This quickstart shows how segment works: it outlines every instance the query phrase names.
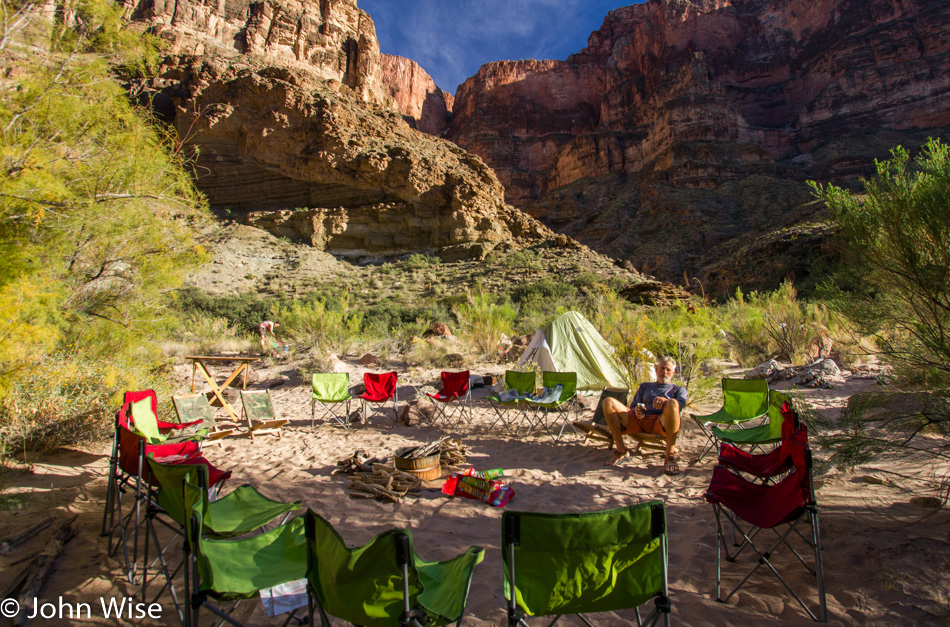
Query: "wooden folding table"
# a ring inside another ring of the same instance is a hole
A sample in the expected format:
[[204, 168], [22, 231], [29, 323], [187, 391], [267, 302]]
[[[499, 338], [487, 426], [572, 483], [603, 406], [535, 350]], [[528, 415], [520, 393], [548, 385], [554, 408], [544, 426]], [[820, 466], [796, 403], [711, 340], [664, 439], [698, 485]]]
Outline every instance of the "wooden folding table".
[[[246, 389], [247, 375], [250, 363], [258, 361], [259, 357], [217, 356], [186, 356], [185, 358], [193, 361], [193, 374], [191, 391], [194, 392], [196, 372], [200, 370], [206, 380], [209, 384], [214, 395], [235, 422], [240, 423], [239, 417], [224, 397], [223, 393], [237, 377], [243, 373], [242, 389]], [[204, 362], [238, 362], [237, 366], [227, 379], [219, 386], [215, 381]]]

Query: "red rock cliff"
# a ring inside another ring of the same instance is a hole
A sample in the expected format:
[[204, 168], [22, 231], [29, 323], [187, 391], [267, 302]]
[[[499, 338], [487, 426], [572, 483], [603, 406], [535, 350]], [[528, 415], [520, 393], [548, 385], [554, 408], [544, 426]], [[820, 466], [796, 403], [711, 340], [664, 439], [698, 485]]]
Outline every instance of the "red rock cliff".
[[834, 179], [866, 173], [869, 165], [899, 142], [912, 148], [929, 135], [942, 135], [950, 124], [950, 3], [945, 0], [654, 0], [609, 12], [602, 27], [590, 36], [588, 47], [566, 60], [489, 63], [459, 88], [447, 137], [483, 158], [498, 173], [510, 202], [599, 250], [666, 278], [696, 273], [728, 290], [743, 280], [767, 284], [805, 271], [796, 251], [769, 266], [741, 267], [751, 249], [763, 246], [758, 236], [814, 217], [804, 179]]
[[259, 63], [302, 69], [323, 79], [347, 86], [367, 103], [390, 103], [389, 90], [383, 83], [380, 65], [380, 53], [374, 25], [368, 14], [358, 8], [356, 0], [282, 0], [278, 1], [226, 0], [205, 3], [200, 0], [124, 0], [127, 16], [136, 21], [143, 22], [170, 44], [169, 54], [235, 59], [251, 57]]
[[398, 56], [383, 54], [381, 60], [383, 81], [388, 87], [396, 107], [410, 126], [429, 134], [438, 136], [442, 134], [448, 125], [453, 106], [454, 98], [439, 88], [425, 70], [414, 61]]

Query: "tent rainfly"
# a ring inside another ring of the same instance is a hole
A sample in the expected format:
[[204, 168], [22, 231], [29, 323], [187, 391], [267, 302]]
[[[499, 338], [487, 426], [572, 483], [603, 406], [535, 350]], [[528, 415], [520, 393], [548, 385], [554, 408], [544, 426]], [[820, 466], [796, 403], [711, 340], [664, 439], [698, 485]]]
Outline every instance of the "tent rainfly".
[[626, 370], [615, 357], [615, 349], [609, 345], [589, 321], [579, 313], [571, 311], [560, 316], [536, 332], [518, 362], [518, 368], [529, 362], [536, 362], [541, 371], [576, 372], [578, 377], [577, 390], [600, 390], [607, 386], [627, 388]]

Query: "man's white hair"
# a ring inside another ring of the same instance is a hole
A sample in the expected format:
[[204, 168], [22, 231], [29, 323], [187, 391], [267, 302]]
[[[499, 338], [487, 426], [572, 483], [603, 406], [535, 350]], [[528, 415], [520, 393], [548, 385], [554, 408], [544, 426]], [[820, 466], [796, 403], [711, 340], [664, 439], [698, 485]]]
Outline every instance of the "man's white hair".
[[657, 362], [657, 364], [670, 363], [673, 367], [675, 371], [677, 367], [676, 360], [671, 356], [661, 356]]

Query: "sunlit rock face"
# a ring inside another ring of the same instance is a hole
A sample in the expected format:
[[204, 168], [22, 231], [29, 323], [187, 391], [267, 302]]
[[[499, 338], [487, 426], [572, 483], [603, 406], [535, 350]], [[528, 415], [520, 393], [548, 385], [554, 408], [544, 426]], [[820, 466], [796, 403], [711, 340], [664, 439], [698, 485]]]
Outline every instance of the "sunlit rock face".
[[[647, 273], [670, 279], [686, 275], [704, 278], [718, 292], [731, 292], [737, 284], [768, 287], [787, 277], [804, 278], [810, 258], [821, 254], [826, 232], [813, 224], [820, 215], [804, 182], [809, 179], [844, 181], [869, 172], [875, 158], [884, 158], [897, 143], [914, 149], [929, 136], [946, 136], [950, 118], [950, 4], [944, 0], [655, 0], [611, 11], [583, 50], [564, 61], [497, 62], [486, 65], [458, 89], [446, 137], [486, 160], [505, 187], [508, 201], [596, 250], [623, 259]], [[781, 235], [787, 228], [797, 233], [793, 241]]]
[[218, 0], [214, 2], [195, 0], [132, 0], [126, 2], [127, 14], [132, 20], [146, 25], [170, 44], [169, 54], [225, 59], [253, 58], [256, 62], [303, 69], [317, 76], [347, 86], [364, 102], [384, 103], [389, 101], [389, 91], [383, 83], [380, 65], [380, 52], [373, 22], [369, 15], [357, 7], [357, 0], [280, 0], [276, 2], [241, 0]]
[[169, 41], [169, 52], [156, 78], [134, 84], [136, 93], [150, 94], [152, 105], [176, 127], [187, 148], [195, 150], [196, 183], [216, 210], [243, 222], [348, 258], [376, 258], [418, 252], [436, 253], [446, 260], [481, 258], [499, 245], [517, 246], [549, 240], [576, 247], [576, 242], [554, 234], [536, 220], [506, 204], [501, 183], [481, 159], [454, 144], [412, 129], [404, 117], [424, 131], [446, 125], [448, 108], [426, 103], [440, 92], [417, 64], [405, 64], [406, 90], [394, 90], [383, 83], [383, 68], [372, 20], [350, 0], [322, 0], [318, 2], [240, 3], [227, 0], [213, 4], [182, 0], [129, 5], [129, 17]]
[[388, 86], [397, 110], [401, 113], [409, 125], [431, 135], [440, 136], [448, 126], [454, 101], [454, 97], [439, 88], [425, 70], [415, 62], [402, 57], [383, 54], [381, 60], [384, 83]]
[[198, 147], [196, 166], [198, 187], [207, 195], [213, 207], [245, 222], [344, 256], [398, 255], [413, 252], [436, 252], [446, 260], [482, 257], [499, 244], [550, 239], [554, 234], [535, 220], [506, 204], [497, 178], [481, 159], [449, 142], [411, 129], [396, 111], [368, 107], [355, 96], [327, 88], [324, 82], [299, 70], [254, 67], [206, 59], [178, 59], [161, 74], [165, 92], [176, 100], [175, 126], [191, 147]]

